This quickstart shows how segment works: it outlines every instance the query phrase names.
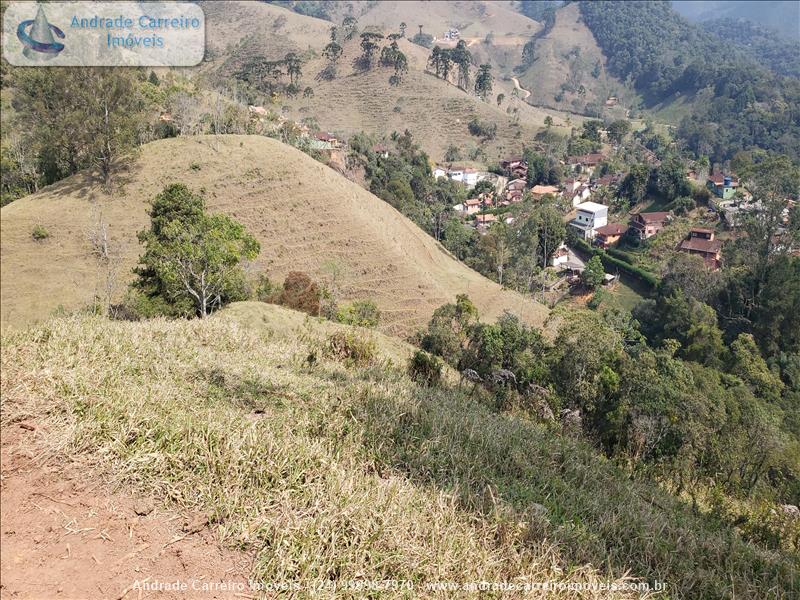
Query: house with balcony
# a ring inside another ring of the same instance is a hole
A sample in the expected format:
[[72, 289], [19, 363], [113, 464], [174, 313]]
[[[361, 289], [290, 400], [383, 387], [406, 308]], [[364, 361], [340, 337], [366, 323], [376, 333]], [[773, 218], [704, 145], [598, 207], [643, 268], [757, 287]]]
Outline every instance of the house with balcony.
[[629, 227], [634, 235], [641, 241], [648, 239], [660, 232], [669, 221], [671, 217], [669, 212], [643, 212], [632, 214], [629, 223]]
[[568, 223], [583, 239], [589, 240], [593, 240], [597, 229], [607, 225], [608, 207], [601, 204], [589, 201], [590, 202], [584, 202], [576, 206], [576, 217]]

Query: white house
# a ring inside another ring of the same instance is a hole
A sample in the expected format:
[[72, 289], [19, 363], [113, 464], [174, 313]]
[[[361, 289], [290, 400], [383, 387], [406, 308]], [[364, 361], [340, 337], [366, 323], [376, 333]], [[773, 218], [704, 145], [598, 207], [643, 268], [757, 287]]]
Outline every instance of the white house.
[[469, 167], [453, 166], [446, 168], [437, 165], [433, 171], [434, 178], [447, 177], [463, 184], [470, 188], [474, 187], [479, 181], [485, 178], [488, 174], [479, 172], [475, 169]]
[[593, 202], [583, 202], [576, 206], [577, 213], [575, 218], [568, 224], [576, 229], [584, 239], [593, 239], [595, 236], [595, 229], [607, 225], [608, 206]]

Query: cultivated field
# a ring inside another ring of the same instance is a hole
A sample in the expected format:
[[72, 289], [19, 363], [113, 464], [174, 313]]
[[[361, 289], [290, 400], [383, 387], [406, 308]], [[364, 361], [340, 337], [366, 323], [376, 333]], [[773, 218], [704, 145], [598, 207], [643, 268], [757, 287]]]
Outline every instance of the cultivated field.
[[[205, 136], [164, 140], [145, 145], [127, 170], [116, 179], [121, 188], [110, 194], [85, 174], [76, 175], [2, 208], [0, 250], [2, 257], [2, 327], [25, 325], [45, 317], [58, 308], [74, 309], [90, 305], [95, 295], [104, 296], [109, 277], [106, 267], [93, 253], [89, 237], [99, 221], [107, 222], [114, 261], [114, 296], [120, 298], [141, 250], [135, 233], [148, 225], [147, 204], [168, 183], [182, 182], [206, 196], [209, 209], [231, 214], [259, 239], [263, 250], [250, 268], [252, 276], [261, 271], [280, 281], [289, 270], [304, 270], [325, 281], [326, 266], [334, 262], [340, 272], [341, 299], [373, 298], [382, 310], [382, 330], [405, 336], [425, 324], [435, 308], [467, 292], [488, 319], [510, 310], [533, 324], [541, 325], [548, 311], [540, 304], [504, 289], [456, 261], [444, 248], [385, 202], [299, 151], [271, 139], [257, 136]], [[30, 232], [39, 223], [51, 234], [47, 240], [35, 242]]]

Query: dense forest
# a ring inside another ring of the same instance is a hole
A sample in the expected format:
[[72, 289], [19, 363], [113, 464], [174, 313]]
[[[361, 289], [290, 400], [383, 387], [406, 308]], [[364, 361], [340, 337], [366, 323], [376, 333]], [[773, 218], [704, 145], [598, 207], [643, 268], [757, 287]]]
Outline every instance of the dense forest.
[[651, 107], [682, 96], [695, 100], [693, 114], [682, 121], [678, 133], [695, 153], [721, 160], [729, 158], [738, 150], [760, 148], [788, 155], [796, 161], [800, 156], [800, 113], [795, 109], [800, 103], [800, 80], [780, 76], [761, 66], [746, 54], [685, 20], [672, 9], [669, 2], [598, 2], [580, 2], [582, 16], [608, 59], [608, 68], [615, 75], [629, 82], [642, 94], [646, 106]]
[[727, 17], [703, 22], [702, 26], [706, 31], [722, 40], [730, 41], [736, 44], [738, 48], [763, 65], [781, 76], [800, 77], [800, 40], [786, 40], [775, 35], [773, 31], [744, 20]]

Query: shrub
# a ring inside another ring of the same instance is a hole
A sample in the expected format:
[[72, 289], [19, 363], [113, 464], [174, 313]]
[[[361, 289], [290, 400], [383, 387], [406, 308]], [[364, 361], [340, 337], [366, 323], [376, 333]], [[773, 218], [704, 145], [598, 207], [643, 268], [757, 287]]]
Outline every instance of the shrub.
[[496, 137], [497, 125], [493, 123], [487, 123], [479, 121], [477, 118], [473, 118], [468, 124], [468, 129], [471, 135], [484, 138], [490, 140]]
[[339, 331], [328, 336], [325, 346], [325, 354], [333, 358], [344, 362], [352, 366], [367, 366], [375, 362], [377, 355], [377, 351], [375, 343], [370, 339], [362, 337], [353, 332]]
[[261, 273], [258, 277], [253, 295], [256, 300], [267, 303], [276, 303], [280, 298], [282, 290], [279, 284], [272, 282], [267, 275]]
[[435, 356], [421, 350], [417, 350], [409, 360], [407, 369], [410, 377], [418, 383], [430, 386], [437, 385], [441, 382], [443, 364], [442, 360]]
[[33, 228], [31, 233], [32, 237], [35, 241], [42, 241], [50, 237], [49, 233], [45, 227], [37, 223]]
[[304, 312], [314, 316], [320, 315], [320, 301], [321, 293], [319, 287], [305, 272], [293, 271], [288, 273], [285, 279], [281, 293], [279, 297], [279, 303], [290, 308]]
[[380, 311], [374, 301], [370, 300], [359, 300], [339, 310], [336, 316], [338, 321], [350, 325], [365, 327], [376, 327], [380, 318]]
[[193, 171], [198, 171], [201, 169], [201, 165], [197, 162], [192, 162], [190, 165], [190, 169]]

